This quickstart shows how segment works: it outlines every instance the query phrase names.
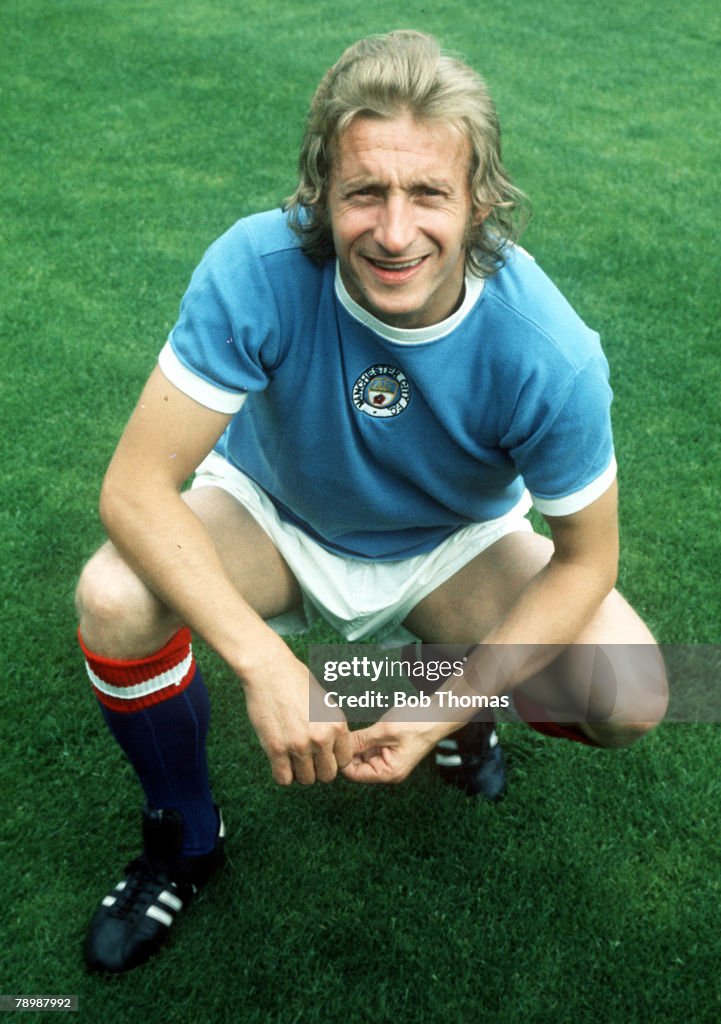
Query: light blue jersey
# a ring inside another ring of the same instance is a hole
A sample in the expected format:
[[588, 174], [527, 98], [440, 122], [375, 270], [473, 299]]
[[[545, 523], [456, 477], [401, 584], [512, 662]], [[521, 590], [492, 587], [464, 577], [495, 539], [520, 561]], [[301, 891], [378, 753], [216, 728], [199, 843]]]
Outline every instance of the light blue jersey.
[[460, 526], [497, 518], [516, 506], [527, 488], [541, 513], [566, 516], [592, 503], [615, 479], [607, 364], [596, 334], [587, 328], [532, 259], [519, 248], [512, 251], [504, 268], [486, 281], [468, 277], [463, 304], [450, 318], [429, 328], [402, 331], [378, 321], [349, 297], [332, 260], [320, 267], [305, 257], [281, 210], [242, 219], [210, 248], [196, 271], [182, 302], [179, 318], [159, 359], [164, 374], [182, 391], [209, 408], [235, 415], [216, 449], [266, 491], [282, 514], [336, 554], [369, 559], [400, 559], [428, 551]]

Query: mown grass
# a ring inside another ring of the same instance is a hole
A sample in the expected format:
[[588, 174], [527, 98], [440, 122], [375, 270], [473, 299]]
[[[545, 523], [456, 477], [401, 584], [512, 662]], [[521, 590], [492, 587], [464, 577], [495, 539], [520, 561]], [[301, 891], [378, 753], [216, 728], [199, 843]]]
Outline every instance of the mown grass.
[[612, 367], [622, 500], [622, 588], [667, 644], [716, 644], [719, 634], [718, 550], [720, 445], [717, 260], [720, 14], [711, 0], [693, 0], [682, 8], [613, 1], [598, 12], [581, 3], [406, 4], [401, 14], [380, 3], [269, 3], [4, 0], [2, 78], [3, 170], [1, 494], [3, 661], [0, 992], [78, 993], [85, 1020], [320, 1022], [350, 1021], [709, 1022], [718, 1020], [719, 734], [717, 725], [667, 725], [637, 748], [611, 755], [548, 742], [515, 726], [505, 726], [512, 788], [500, 807], [478, 806], [443, 788], [425, 764], [398, 790], [333, 787], [278, 791], [244, 716], [239, 687], [211, 653], [203, 658], [215, 708], [211, 752], [216, 793], [230, 825], [228, 870], [189, 913], [187, 924], [158, 961], [115, 983], [85, 975], [79, 951], [85, 924], [99, 896], [136, 849], [139, 793], [92, 703], [73, 638], [72, 590], [79, 567], [101, 538], [95, 507], [99, 482], [120, 430], [174, 318], [181, 293], [203, 249], [238, 216], [277, 204], [292, 188], [297, 146], [307, 102], [320, 75], [347, 43], [363, 34], [406, 25], [430, 30], [486, 73], [504, 118], [506, 159], [536, 208], [524, 243], [603, 337]]

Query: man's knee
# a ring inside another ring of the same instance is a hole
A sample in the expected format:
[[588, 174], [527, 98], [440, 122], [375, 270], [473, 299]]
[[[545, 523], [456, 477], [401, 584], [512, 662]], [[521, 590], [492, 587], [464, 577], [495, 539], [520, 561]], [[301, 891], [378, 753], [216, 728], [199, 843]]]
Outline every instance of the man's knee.
[[153, 652], [166, 641], [169, 634], [176, 625], [169, 612], [127, 565], [112, 545], [106, 543], [88, 562], [81, 573], [76, 592], [76, 603], [81, 634], [86, 645], [97, 654], [106, 657], [125, 659], [142, 657]]
[[628, 747], [651, 732], [659, 724], [658, 720], [649, 722], [633, 722], [579, 723], [579, 728], [596, 746], [609, 749]]
[[659, 725], [665, 716], [668, 704], [668, 682], [663, 664], [659, 653], [653, 658], [654, 672], [648, 671], [649, 660], [642, 678], [636, 677], [628, 688], [618, 687], [622, 703], [608, 720], [579, 723], [582, 730], [596, 745], [608, 748], [617, 748], [629, 746], [645, 736]]

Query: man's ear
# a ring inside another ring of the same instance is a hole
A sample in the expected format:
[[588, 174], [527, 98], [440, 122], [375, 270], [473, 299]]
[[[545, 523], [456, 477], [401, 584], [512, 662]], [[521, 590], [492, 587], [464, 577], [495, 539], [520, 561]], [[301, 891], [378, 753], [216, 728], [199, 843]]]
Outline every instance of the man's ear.
[[472, 223], [474, 227], [483, 223], [491, 213], [491, 206], [481, 206], [475, 208], [472, 217]]

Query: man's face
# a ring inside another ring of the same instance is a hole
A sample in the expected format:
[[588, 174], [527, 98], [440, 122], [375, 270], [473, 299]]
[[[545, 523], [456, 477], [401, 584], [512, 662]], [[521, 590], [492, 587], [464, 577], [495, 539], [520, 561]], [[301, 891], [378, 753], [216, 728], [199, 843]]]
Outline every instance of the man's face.
[[462, 299], [465, 263], [465, 240], [473, 215], [469, 186], [470, 146], [466, 138], [439, 122], [418, 122], [406, 113], [391, 121], [358, 116], [339, 138], [333, 154], [329, 193], [329, 214], [341, 276], [350, 297], [377, 318], [399, 328], [421, 328], [440, 322], [453, 312]]

